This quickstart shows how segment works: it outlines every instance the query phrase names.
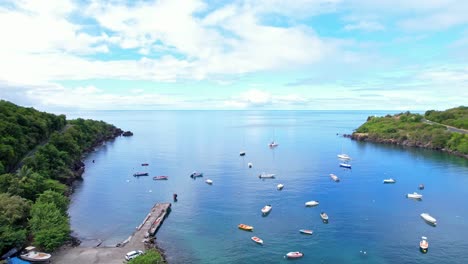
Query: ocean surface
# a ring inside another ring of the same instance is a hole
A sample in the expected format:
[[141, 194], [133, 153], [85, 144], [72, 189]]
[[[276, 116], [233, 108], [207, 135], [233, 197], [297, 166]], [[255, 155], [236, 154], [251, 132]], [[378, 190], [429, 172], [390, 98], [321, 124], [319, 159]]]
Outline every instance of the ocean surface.
[[[68, 113], [67, 118], [88, 118], [106, 121], [134, 133], [134, 137], [121, 137], [98, 148], [85, 158], [86, 169], [82, 182], [76, 184], [69, 211], [73, 232], [84, 241], [101, 240], [104, 245], [113, 245], [126, 239], [143, 220], [153, 205], [158, 202], [172, 202], [172, 210], [157, 234], [158, 245], [165, 250], [169, 263], [289, 263], [283, 256], [289, 251], [301, 251], [306, 255], [293, 263], [465, 263], [468, 246], [468, 160], [433, 151], [353, 141], [340, 136], [360, 126], [371, 115], [386, 115], [390, 111], [96, 111]], [[341, 169], [336, 155], [344, 151], [351, 156], [352, 169]], [[426, 211], [439, 221], [436, 227], [426, 224], [419, 215]], [[428, 236], [429, 252], [423, 255], [419, 250], [420, 236]], [[406, 193], [423, 193], [423, 200], [417, 201], [406, 198]], [[277, 178], [261, 180], [257, 177], [262, 172], [275, 173]], [[260, 209], [267, 204], [273, 205], [271, 213], [263, 218]], [[253, 233], [238, 229], [239, 223], [254, 226]], [[321, 202], [317, 207], [307, 208], [303, 204], [311, 199]], [[204, 172], [204, 177], [193, 180], [188, 176], [194, 171]], [[319, 215], [323, 211], [329, 214], [329, 224], [323, 224]], [[265, 240], [263, 247], [250, 240], [253, 235]], [[168, 181], [153, 181], [152, 176], [169, 175]], [[342, 181], [336, 184], [329, 177], [330, 172], [336, 174]], [[313, 235], [301, 235], [298, 229], [313, 229]], [[149, 177], [133, 177], [133, 172], [149, 172]], [[382, 184], [385, 178], [397, 179], [397, 184]], [[276, 149], [270, 149], [267, 144], [273, 140], [280, 144]], [[173, 193], [178, 193], [178, 202], [171, 201]], [[280, 182], [285, 186], [281, 192], [275, 188]], [[425, 185], [424, 191], [417, 190], [420, 183]], [[206, 184], [205, 179], [213, 179], [213, 185]], [[246, 151], [245, 157], [238, 156], [240, 151]], [[142, 167], [140, 163], [149, 163], [149, 167]], [[253, 169], [246, 165], [253, 162]]]

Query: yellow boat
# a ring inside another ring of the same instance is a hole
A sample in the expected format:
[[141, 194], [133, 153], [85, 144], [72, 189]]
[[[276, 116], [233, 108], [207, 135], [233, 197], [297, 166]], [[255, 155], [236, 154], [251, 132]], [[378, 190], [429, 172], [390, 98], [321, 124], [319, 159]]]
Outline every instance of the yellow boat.
[[238, 227], [240, 229], [247, 231], [253, 231], [253, 227], [248, 225], [243, 224], [239, 224]]

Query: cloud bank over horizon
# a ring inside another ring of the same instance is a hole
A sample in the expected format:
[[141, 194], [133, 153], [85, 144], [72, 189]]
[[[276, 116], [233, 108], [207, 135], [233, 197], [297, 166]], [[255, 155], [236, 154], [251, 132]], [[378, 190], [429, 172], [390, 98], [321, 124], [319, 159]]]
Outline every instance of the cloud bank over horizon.
[[32, 0], [7, 1], [0, 2], [0, 30], [3, 34], [0, 46], [0, 98], [19, 104], [44, 109], [83, 109], [92, 110], [115, 109], [348, 109], [378, 109], [401, 110], [444, 109], [465, 104], [468, 91], [468, 3], [449, 0], [378, 1], [362, 0], [349, 0], [249, 1], [158, 0], [142, 1], [51, 0], [46, 3]]

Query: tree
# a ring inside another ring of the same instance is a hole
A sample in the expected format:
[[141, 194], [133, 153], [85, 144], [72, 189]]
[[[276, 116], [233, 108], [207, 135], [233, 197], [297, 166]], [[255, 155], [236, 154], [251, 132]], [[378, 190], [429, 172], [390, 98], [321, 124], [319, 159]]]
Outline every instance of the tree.
[[165, 263], [160, 253], [157, 251], [153, 249], [147, 250], [144, 254], [137, 257], [133, 259], [128, 262], [130, 264], [160, 264]]
[[30, 203], [25, 199], [18, 196], [12, 196], [6, 193], [0, 193], [0, 252], [3, 252], [6, 248], [22, 245], [26, 239], [26, 230], [24, 229], [30, 209]]
[[39, 201], [36, 201], [31, 210], [31, 218], [29, 223], [36, 245], [43, 248], [47, 251], [52, 251], [64, 243], [69, 237], [70, 232], [69, 219], [61, 213], [60, 209], [53, 203], [43, 203]]
[[39, 196], [37, 200], [38, 203], [52, 203], [61, 211], [62, 215], [66, 215], [69, 202], [68, 198], [57, 192], [49, 190], [48, 190], [39, 195]]

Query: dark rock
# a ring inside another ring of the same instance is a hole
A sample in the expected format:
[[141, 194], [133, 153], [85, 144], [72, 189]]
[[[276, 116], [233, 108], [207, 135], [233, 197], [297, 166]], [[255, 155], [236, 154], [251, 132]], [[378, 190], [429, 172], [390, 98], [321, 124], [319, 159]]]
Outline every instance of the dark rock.
[[126, 137], [131, 136], [133, 136], [133, 133], [130, 131], [125, 131], [125, 133], [124, 131], [122, 135]]

